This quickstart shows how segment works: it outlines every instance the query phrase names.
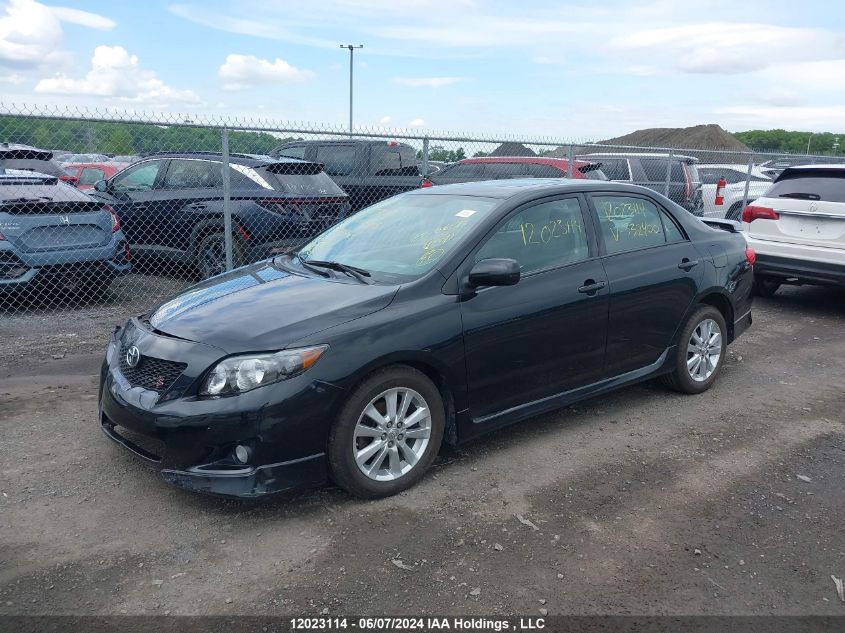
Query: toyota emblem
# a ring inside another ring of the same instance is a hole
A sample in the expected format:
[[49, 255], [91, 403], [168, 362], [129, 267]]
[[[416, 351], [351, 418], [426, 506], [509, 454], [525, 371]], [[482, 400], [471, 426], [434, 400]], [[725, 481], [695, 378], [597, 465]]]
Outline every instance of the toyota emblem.
[[138, 348], [133, 345], [126, 350], [125, 359], [126, 363], [129, 367], [133, 368], [137, 367], [140, 360], [140, 352]]

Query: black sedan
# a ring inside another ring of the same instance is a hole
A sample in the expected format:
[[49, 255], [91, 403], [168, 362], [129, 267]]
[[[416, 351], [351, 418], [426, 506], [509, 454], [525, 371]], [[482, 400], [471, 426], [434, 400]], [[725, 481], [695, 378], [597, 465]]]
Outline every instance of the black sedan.
[[115, 331], [102, 366], [99, 421], [106, 435], [157, 467], [167, 481], [196, 491], [246, 497], [320, 484], [329, 478], [356, 495], [373, 498], [397, 493], [421, 479], [444, 441], [455, 444], [548, 410], [658, 376], [677, 391], [696, 395], [708, 389], [721, 371], [727, 346], [750, 325], [753, 252], [729, 220], [703, 222], [660, 195], [642, 187], [595, 181], [511, 180], [460, 184], [413, 191], [379, 202], [325, 231], [296, 252], [244, 267], [196, 285]]

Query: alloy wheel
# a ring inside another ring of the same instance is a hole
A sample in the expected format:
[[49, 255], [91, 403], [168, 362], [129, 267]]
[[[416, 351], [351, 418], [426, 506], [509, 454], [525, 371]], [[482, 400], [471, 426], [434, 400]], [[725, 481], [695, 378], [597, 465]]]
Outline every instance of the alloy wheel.
[[714, 320], [709, 318], [700, 322], [693, 330], [687, 347], [687, 369], [691, 378], [697, 382], [703, 382], [710, 378], [716, 370], [720, 361], [722, 353], [722, 334], [719, 324]]
[[432, 434], [432, 423], [429, 405], [419, 393], [411, 389], [401, 387], [385, 390], [370, 401], [359, 417], [353, 435], [353, 454], [359, 470], [369, 478], [378, 481], [393, 481], [411, 471], [423, 456]]

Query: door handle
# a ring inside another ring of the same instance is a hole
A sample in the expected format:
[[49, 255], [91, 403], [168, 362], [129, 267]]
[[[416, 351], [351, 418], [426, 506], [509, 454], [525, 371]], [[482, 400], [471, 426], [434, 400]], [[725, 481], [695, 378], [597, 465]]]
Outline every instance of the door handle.
[[685, 271], [689, 271], [699, 263], [699, 260], [690, 260], [687, 258], [683, 258], [681, 263], [677, 267]]
[[147, 205], [133, 205], [132, 209], [135, 211], [143, 211], [147, 209]]
[[593, 295], [600, 290], [606, 287], [607, 283], [604, 281], [595, 282], [593, 279], [589, 279], [584, 282], [584, 285], [578, 288], [578, 293], [584, 293], [589, 295]]
[[188, 205], [187, 204], [188, 208], [195, 209], [203, 209], [206, 207], [206, 203], [200, 202], [196, 202]]

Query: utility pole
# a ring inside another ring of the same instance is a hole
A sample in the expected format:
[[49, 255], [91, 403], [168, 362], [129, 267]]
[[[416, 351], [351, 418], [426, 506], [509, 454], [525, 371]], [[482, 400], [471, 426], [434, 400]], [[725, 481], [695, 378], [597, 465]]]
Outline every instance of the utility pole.
[[808, 139], [806, 154], [808, 154], [809, 156], [810, 150], [810, 145], [813, 134], [811, 131], [809, 138]]
[[350, 136], [353, 132], [353, 67], [354, 49], [363, 49], [363, 45], [354, 45], [349, 44], [345, 45], [340, 45], [340, 48], [349, 50], [350, 54], [349, 79], [349, 130]]

